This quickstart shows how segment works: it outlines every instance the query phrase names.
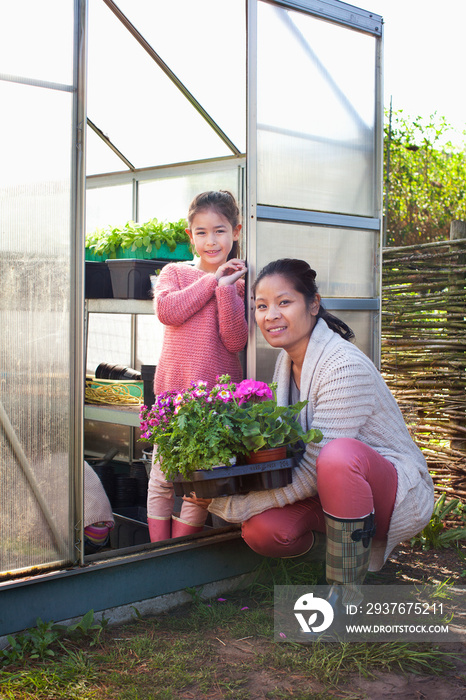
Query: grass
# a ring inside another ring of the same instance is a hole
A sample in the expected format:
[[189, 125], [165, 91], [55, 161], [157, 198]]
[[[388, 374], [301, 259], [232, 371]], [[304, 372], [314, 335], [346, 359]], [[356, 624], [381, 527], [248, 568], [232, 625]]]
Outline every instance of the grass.
[[450, 656], [430, 644], [388, 643], [337, 643], [306, 646], [273, 643], [273, 583], [314, 584], [320, 576], [320, 567], [288, 560], [264, 560], [249, 589], [228, 594], [228, 599], [202, 600], [198, 591], [191, 590], [192, 602], [171, 612], [144, 619], [135, 611], [134, 621], [116, 628], [110, 628], [95, 622], [90, 611], [81, 622], [65, 629], [40, 621], [37, 627], [17, 638], [16, 650], [4, 651], [3, 668], [0, 672], [0, 700], [75, 700], [140, 700], [211, 699], [251, 700], [255, 698], [316, 700], [359, 697], [345, 681], [352, 672], [369, 678], [378, 671], [386, 671], [443, 674], [452, 667]]

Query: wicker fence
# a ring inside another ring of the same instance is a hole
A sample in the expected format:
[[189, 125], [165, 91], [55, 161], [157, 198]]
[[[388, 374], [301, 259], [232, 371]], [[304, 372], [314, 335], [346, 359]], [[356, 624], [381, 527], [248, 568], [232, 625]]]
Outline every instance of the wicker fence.
[[382, 333], [382, 373], [399, 404], [412, 435], [426, 457], [438, 493], [446, 491], [449, 497], [457, 497], [466, 502], [466, 238], [456, 240], [397, 248], [385, 248], [383, 252]]

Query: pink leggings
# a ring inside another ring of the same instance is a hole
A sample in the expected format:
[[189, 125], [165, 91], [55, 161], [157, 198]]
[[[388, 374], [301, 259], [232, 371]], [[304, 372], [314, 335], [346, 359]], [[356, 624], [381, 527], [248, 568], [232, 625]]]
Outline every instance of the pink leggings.
[[[155, 459], [153, 453], [151, 470], [148, 488], [147, 508], [149, 517], [161, 519], [167, 519], [171, 518], [174, 504], [174, 490], [173, 483], [166, 479], [160, 468], [159, 462]], [[183, 501], [181, 507], [180, 519], [185, 523], [195, 527], [204, 525], [208, 511], [190, 502]]]
[[317, 482], [317, 495], [281, 508], [274, 508], [254, 516], [242, 524], [242, 536], [250, 548], [262, 555], [272, 557], [293, 557], [307, 552], [313, 543], [312, 531], [325, 532], [324, 513], [342, 519], [359, 519], [375, 511], [376, 529], [375, 540], [385, 540], [388, 530], [397, 492], [397, 472], [392, 464], [370, 447], [355, 439], [341, 438], [327, 443], [320, 452], [316, 462]]

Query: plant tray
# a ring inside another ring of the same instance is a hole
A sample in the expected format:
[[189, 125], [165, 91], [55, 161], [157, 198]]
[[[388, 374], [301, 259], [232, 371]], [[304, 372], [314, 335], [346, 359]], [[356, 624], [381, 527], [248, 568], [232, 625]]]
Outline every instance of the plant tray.
[[148, 260], [157, 259], [177, 261], [192, 260], [193, 256], [189, 243], [178, 243], [174, 251], [171, 251], [166, 243], [162, 243], [158, 250], [153, 243], [151, 251], [147, 252], [146, 247], [142, 246], [133, 250], [132, 246], [128, 248], [124, 248], [120, 247], [116, 248], [115, 253], [117, 259], [143, 259]]
[[108, 256], [105, 253], [101, 255], [94, 253], [93, 249], [89, 248], [85, 248], [85, 261], [100, 262], [105, 262]]
[[279, 488], [288, 485], [292, 480], [292, 470], [295, 465], [295, 461], [292, 457], [282, 460], [253, 464], [223, 467], [217, 467], [210, 471], [198, 470], [194, 472], [188, 480], [178, 476], [173, 481], [175, 494], [178, 496], [189, 495], [193, 490], [199, 498], [211, 498]]
[[113, 298], [126, 299], [147, 299], [151, 298], [151, 277], [167, 263], [163, 260], [125, 259], [108, 259], [106, 262], [110, 270], [113, 293]]
[[94, 404], [115, 405], [142, 405], [143, 399], [143, 381], [97, 379], [91, 375], [87, 375], [85, 386], [85, 399], [86, 403]]
[[110, 272], [108, 267], [105, 262], [87, 261], [85, 263], [85, 296], [87, 299], [102, 298], [113, 298], [113, 293]]
[[114, 527], [110, 532], [110, 539], [111, 547], [115, 549], [120, 548], [130, 547], [150, 542], [149, 532], [147, 522], [147, 509], [140, 506], [138, 507], [128, 507], [114, 508], [113, 512], [115, 524]]

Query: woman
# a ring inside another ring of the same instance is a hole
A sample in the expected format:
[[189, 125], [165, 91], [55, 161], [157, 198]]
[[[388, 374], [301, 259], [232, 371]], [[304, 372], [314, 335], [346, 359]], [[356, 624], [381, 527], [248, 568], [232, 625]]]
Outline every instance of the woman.
[[283, 349], [277, 360], [274, 377], [279, 405], [285, 405], [300, 400], [309, 400], [299, 417], [304, 428], [320, 428], [324, 437], [319, 444], [309, 443], [293, 473], [292, 484], [282, 488], [216, 499], [204, 504], [213, 513], [230, 522], [241, 522], [243, 537], [251, 548], [264, 555], [276, 557], [298, 556], [310, 552], [318, 539], [314, 533], [326, 532], [326, 577], [329, 584], [360, 584], [368, 570], [378, 570], [398, 543], [418, 533], [429, 522], [434, 504], [433, 486], [424, 457], [411, 438], [395, 400], [374, 364], [351, 342], [352, 332], [342, 321], [329, 314], [321, 305], [315, 281], [316, 274], [305, 261], [284, 259], [270, 263], [262, 270], [254, 285], [257, 324], [268, 343], [274, 347]]

